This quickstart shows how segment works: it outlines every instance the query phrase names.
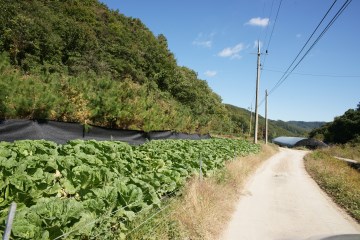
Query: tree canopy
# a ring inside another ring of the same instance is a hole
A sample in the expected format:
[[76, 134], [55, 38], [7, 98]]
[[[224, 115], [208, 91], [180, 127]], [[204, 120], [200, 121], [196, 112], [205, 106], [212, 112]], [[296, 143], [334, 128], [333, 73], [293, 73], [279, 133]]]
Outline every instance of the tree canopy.
[[311, 137], [316, 137], [321, 139], [328, 143], [338, 143], [342, 144], [350, 142], [360, 142], [360, 102], [357, 106], [357, 109], [350, 109], [346, 111], [343, 115], [335, 118], [334, 121], [324, 125], [323, 127], [313, 130], [310, 134]]
[[0, 0], [0, 45], [2, 70], [1, 83], [2, 89], [0, 118], [45, 118], [58, 120], [87, 122], [106, 126], [149, 130], [168, 129], [187, 131], [206, 131], [215, 128], [227, 127], [230, 123], [220, 97], [211, 90], [206, 82], [198, 78], [194, 71], [185, 67], [178, 66], [174, 55], [170, 52], [164, 35], [155, 36], [139, 19], [127, 17], [117, 11], [112, 11], [96, 0], [80, 1], [76, 0], [50, 1], [44, 0], [22, 1]]

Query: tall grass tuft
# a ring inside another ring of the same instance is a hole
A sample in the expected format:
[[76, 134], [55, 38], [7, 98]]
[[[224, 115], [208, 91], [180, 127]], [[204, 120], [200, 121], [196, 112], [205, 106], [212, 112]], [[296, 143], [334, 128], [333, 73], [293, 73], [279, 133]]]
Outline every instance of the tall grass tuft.
[[360, 143], [349, 143], [345, 144], [341, 144], [332, 146], [331, 147], [326, 149], [326, 153], [327, 151], [330, 155], [340, 157], [354, 160], [360, 162]]
[[305, 166], [308, 172], [324, 191], [330, 195], [336, 203], [343, 207], [347, 212], [359, 222], [360, 222], [360, 172], [350, 166], [345, 162], [337, 159], [332, 156], [332, 152], [328, 150], [318, 150], [308, 154], [305, 158]]
[[173, 218], [183, 230], [187, 232], [187, 239], [208, 239], [206, 240], [218, 239], [225, 227], [235, 209], [235, 205], [241, 194], [244, 184], [248, 178], [257, 168], [264, 161], [270, 156], [276, 152], [275, 147], [263, 146], [260, 154], [245, 157], [241, 157], [229, 162], [223, 170], [218, 172], [213, 176], [204, 180], [194, 179], [189, 183], [182, 195], [175, 204]]

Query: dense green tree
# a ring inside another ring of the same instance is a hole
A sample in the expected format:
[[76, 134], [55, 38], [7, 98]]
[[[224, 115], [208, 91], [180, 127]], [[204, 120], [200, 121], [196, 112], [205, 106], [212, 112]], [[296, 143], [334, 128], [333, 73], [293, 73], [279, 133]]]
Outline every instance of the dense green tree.
[[326, 142], [331, 143], [338, 143], [342, 144], [353, 141], [360, 141], [360, 117], [359, 104], [357, 109], [350, 109], [346, 111], [343, 115], [335, 118], [334, 121], [327, 124], [320, 128], [313, 130], [310, 134], [311, 137], [317, 137], [322, 139]]

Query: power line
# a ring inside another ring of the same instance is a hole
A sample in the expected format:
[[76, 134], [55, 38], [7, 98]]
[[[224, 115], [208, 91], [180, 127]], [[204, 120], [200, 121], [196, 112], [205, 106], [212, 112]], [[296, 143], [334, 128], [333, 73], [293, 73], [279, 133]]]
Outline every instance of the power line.
[[327, 31], [343, 12], [346, 8], [351, 2], [353, 0], [347, 0], [337, 12], [334, 16], [321, 33], [312, 44], [306, 52], [302, 57], [292, 69], [290, 68], [293, 66], [300, 55], [310, 41], [313, 36], [333, 7], [337, 1], [337, 0], [334, 1], [334, 2], [324, 16], [311, 35], [300, 51], [290, 65], [282, 76], [271, 90], [270, 89], [269, 95], [277, 89], [290, 75], [297, 67], [303, 60], [318, 42]]
[[[265, 0], [263, 6], [262, 11], [260, 17], [261, 15], [261, 17], [265, 15], [266, 2]], [[260, 38], [260, 34], [261, 36], [262, 31], [260, 28], [259, 30], [258, 39], [257, 37], [258, 41]], [[268, 26], [266, 28], [266, 33], [267, 35]], [[272, 0], [272, 6], [273, 4], [275, 0]], [[271, 6], [271, 10], [272, 12], [272, 8]], [[271, 15], [271, 12], [270, 13]]]
[[[292, 69], [289, 73], [283, 75], [283, 76], [286, 75], [283, 79], [280, 79], [276, 85], [272, 89], [269, 94], [269, 95], [279, 87], [291, 74], [298, 66], [313, 48], [319, 41], [328, 30], [343, 12], [351, 2], [353, 0], [347, 0], [337, 12], [335, 15], [327, 25], [325, 28], [317, 38], [306, 52], [298, 62]], [[331, 7], [332, 8], [333, 4]]]
[[[267, 46], [265, 50], [267, 51], [265, 52], [268, 52], [269, 48], [272, 38], [274, 31], [276, 25], [280, 10], [282, 4], [282, 0], [280, 0], [277, 11], [273, 26], [271, 32]], [[264, 58], [264, 60], [262, 66], [264, 66], [266, 61], [267, 54], [266, 54]]]
[[[272, 0], [272, 1], [269, 14], [268, 17], [269, 15], [269, 22], [272, 16], [273, 8], [275, 0]], [[266, 28], [264, 39], [264, 44], [267, 40], [269, 28], [269, 23]]]
[[[346, 1], [336, 13], [327, 25], [316, 39], [301, 58], [291, 70], [292, 71], [289, 71], [290, 69], [294, 64], [297, 59], [305, 48], [305, 47], [308, 43], [312, 37], [332, 8], [336, 2], [338, 0], [335, 0], [327, 12], [305, 44], [296, 57], [282, 76], [275, 85], [270, 91], [268, 95], [269, 95], [277, 89], [293, 72], [308, 54], [319, 41], [328, 30], [338, 18], [341, 15], [351, 2], [353, 0], [346, 0]], [[265, 100], [264, 98], [260, 103], [259, 105], [263, 105], [262, 104]]]
[[307, 45], [318, 29], [329, 13], [337, 1], [338, 0], [335, 0], [319, 23], [308, 39], [292, 62], [291, 63], [282, 76], [275, 85], [269, 92], [269, 95], [278, 87], [283, 79], [289, 71], [290, 69], [294, 64]]
[[[292, 74], [297, 75], [310, 76], [319, 77], [323, 77], [340, 78], [360, 78], [360, 75], [351, 75], [333, 74], [318, 74], [308, 73], [292, 72]], [[264, 68], [262, 70], [271, 72], [286, 73], [283, 71], [270, 69]]]
[[270, 45], [274, 30], [276, 25], [280, 10], [282, 4], [282, 0], [280, 0], [280, 1], [277, 11], [276, 16], [274, 22], [274, 23], [270, 36], [266, 50], [268, 50]]
[[[267, 44], [266, 51], [267, 52], [269, 48], [270, 44], [273, 34], [277, 21], [279, 15], [280, 9], [282, 2], [282, 0], [280, 0], [280, 2], [278, 6], [275, 19], [272, 28], [269, 40]], [[271, 6], [270, 11], [269, 18], [271, 18], [273, 10], [275, 0], [273, 0]], [[269, 28], [267, 26], [266, 33], [264, 39], [264, 45], [267, 40], [267, 37]], [[250, 105], [252, 106], [255, 100], [256, 96], [255, 93], [254, 96], [252, 100]], [[264, 61], [261, 65], [262, 67], [265, 63], [267, 54], [265, 54]], [[265, 1], [264, 4], [262, 11], [262, 14], [264, 14], [265, 10]], [[260, 33], [259, 36], [260, 38]]]

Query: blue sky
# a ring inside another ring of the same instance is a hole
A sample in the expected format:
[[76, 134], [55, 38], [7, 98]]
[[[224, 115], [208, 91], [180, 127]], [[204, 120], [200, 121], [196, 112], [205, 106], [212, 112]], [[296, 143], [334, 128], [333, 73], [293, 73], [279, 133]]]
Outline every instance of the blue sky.
[[[275, 18], [280, 0], [194, 0], [175, 1], [171, 0], [100, 0], [112, 9], [117, 9], [126, 16], [140, 19], [155, 35], [162, 34], [167, 38], [170, 51], [174, 53], [179, 65], [194, 69], [200, 79], [206, 80], [211, 88], [227, 103], [248, 109], [252, 105], [253, 110], [255, 103], [256, 56], [256, 41], [260, 40], [263, 45], [261, 49], [264, 53], [268, 45], [272, 29], [275, 23], [274, 31], [268, 49], [268, 55], [261, 55], [262, 68], [260, 83], [260, 102], [264, 97], [266, 89], [272, 89], [296, 56], [334, 1], [330, 0], [283, 0], [276, 23]], [[355, 108], [360, 101], [360, 1], [354, 0], [348, 7], [282, 85], [269, 95], [269, 118], [277, 120], [332, 121], [335, 116], [342, 115], [348, 108]], [[320, 28], [321, 32], [346, 0], [338, 0]], [[264, 103], [259, 107], [259, 113], [264, 115]]]

